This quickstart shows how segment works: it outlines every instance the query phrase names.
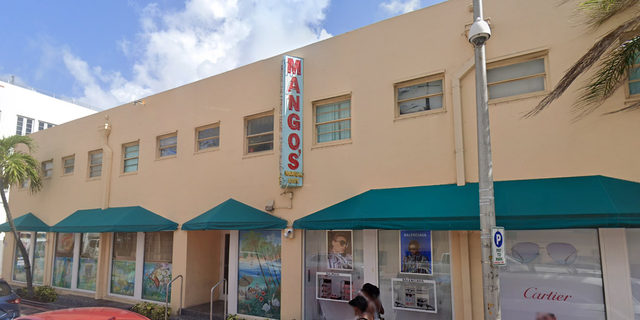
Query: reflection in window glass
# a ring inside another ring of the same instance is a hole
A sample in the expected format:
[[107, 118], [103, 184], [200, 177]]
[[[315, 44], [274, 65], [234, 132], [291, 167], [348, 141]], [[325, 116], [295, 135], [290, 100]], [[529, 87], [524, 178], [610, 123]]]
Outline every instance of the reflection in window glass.
[[167, 284], [171, 281], [172, 273], [173, 237], [173, 232], [153, 232], [145, 234], [145, 255], [142, 297], [144, 299], [159, 301], [165, 301], [167, 295], [166, 288]]
[[491, 68], [487, 70], [487, 75], [489, 99], [497, 99], [529, 93], [537, 92], [546, 90], [544, 81], [545, 75], [545, 65], [544, 58], [518, 63], [495, 68]]
[[274, 115], [268, 115], [268, 116], [247, 120], [246, 125], [247, 149], [247, 153], [251, 153], [264, 151], [273, 150]]
[[91, 291], [95, 291], [96, 284], [97, 268], [99, 249], [100, 233], [85, 233], [81, 235], [80, 248], [80, 257], [78, 265], [78, 281], [77, 288]]
[[397, 101], [400, 115], [432, 110], [437, 109], [441, 109], [443, 106], [443, 80], [440, 79], [435, 81], [427, 82], [411, 86], [401, 87], [397, 89]]
[[137, 238], [137, 233], [114, 233], [113, 248], [111, 283], [111, 293], [132, 296], [134, 295], [135, 277]]
[[[379, 250], [378, 254], [380, 297], [385, 310], [384, 319], [398, 320], [429, 319], [452, 319], [452, 303], [449, 240], [449, 231], [431, 231], [429, 237], [422, 237], [430, 231], [414, 231], [380, 230], [378, 234], [378, 242]], [[401, 232], [404, 237], [401, 241]]]
[[353, 316], [353, 309], [346, 303], [348, 299], [355, 296], [360, 288], [364, 285], [363, 270], [363, 230], [345, 231], [305, 230], [305, 264], [304, 279], [305, 289], [304, 293], [305, 313], [304, 319], [345, 319]]
[[316, 106], [315, 110], [317, 143], [327, 142], [352, 138], [351, 137], [351, 107], [350, 100], [343, 101], [330, 104]]
[[52, 281], [52, 285], [56, 287], [67, 288], [71, 288], [74, 247], [75, 238], [73, 233], [58, 233], [55, 246], [55, 252], [53, 276]]
[[507, 231], [505, 242], [507, 253], [507, 266], [500, 268], [501, 308], [504, 319], [536, 319], [537, 314], [553, 314], [557, 319], [580, 320], [588, 320], [605, 319], [602, 272], [597, 230], [547, 230], [525, 231]]
[[[13, 279], [16, 281], [26, 282], [26, 278], [25, 267], [24, 263], [23, 256], [17, 244], [16, 244], [13, 275]], [[28, 254], [31, 249], [31, 232], [19, 232], [19, 236]]]
[[45, 262], [46, 240], [46, 232], [36, 232], [36, 242], [33, 262], [33, 282], [39, 284], [43, 284], [44, 268]]

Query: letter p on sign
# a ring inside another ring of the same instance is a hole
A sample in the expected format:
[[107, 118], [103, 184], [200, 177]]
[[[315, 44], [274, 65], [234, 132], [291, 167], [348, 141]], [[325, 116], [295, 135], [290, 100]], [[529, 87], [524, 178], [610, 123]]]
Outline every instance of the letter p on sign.
[[506, 254], [504, 246], [504, 228], [500, 227], [492, 227], [492, 266], [502, 266], [506, 265]]

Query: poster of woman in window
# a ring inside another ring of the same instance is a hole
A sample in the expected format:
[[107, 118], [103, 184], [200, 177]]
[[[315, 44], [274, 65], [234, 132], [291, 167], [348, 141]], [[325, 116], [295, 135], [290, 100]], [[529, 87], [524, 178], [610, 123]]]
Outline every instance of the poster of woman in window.
[[432, 251], [431, 230], [425, 230], [421, 231], [400, 231], [400, 253], [401, 273], [412, 274], [432, 274], [431, 261], [432, 263]]
[[328, 250], [327, 261], [327, 266], [329, 269], [346, 270], [353, 270], [352, 241], [352, 231], [347, 230], [345, 231], [327, 231], [327, 246]]

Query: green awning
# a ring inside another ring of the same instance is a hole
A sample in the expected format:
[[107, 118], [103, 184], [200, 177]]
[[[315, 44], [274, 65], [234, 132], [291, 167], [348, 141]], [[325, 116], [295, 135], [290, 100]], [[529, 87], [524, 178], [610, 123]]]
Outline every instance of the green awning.
[[146, 209], [139, 206], [134, 206], [130, 207], [121, 207], [102, 209], [95, 209], [79, 210], [50, 228], [52, 232], [86, 233], [119, 232], [143, 232], [172, 231], [178, 229], [178, 224]]
[[[556, 229], [569, 228], [591, 228], [640, 227], [640, 183], [600, 176], [559, 178], [494, 182], [497, 224], [509, 230]], [[432, 230], [479, 230], [479, 192], [477, 183], [471, 183], [464, 186], [444, 185], [371, 190], [297, 220], [293, 224], [294, 228], [316, 230], [351, 229]]]
[[[50, 231], [50, 227], [37, 217], [31, 213], [28, 213], [14, 219], [13, 220], [17, 231], [27, 231], [46, 232]], [[0, 232], [11, 232], [9, 222], [4, 222], [6, 223], [0, 224]]]
[[233, 199], [230, 199], [211, 209], [182, 225], [182, 230], [257, 230], [280, 229], [285, 229], [287, 225], [287, 221], [269, 214], [237, 201]]

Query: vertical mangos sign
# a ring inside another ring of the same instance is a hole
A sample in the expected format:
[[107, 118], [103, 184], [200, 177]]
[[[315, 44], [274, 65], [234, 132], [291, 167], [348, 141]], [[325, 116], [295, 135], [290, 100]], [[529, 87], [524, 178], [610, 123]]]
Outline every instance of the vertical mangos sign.
[[282, 74], [282, 102], [281, 123], [282, 127], [281, 144], [280, 179], [280, 186], [284, 188], [287, 187], [299, 187], [303, 185], [303, 172], [302, 168], [303, 124], [303, 59], [286, 55], [283, 57]]

